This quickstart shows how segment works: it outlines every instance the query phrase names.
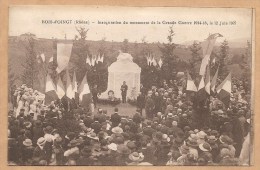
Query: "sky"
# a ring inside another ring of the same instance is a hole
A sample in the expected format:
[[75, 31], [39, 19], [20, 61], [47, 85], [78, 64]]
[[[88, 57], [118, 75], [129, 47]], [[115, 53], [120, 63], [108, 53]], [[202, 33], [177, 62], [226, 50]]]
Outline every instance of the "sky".
[[[172, 25], [175, 32], [174, 43], [183, 43], [195, 40], [201, 41], [207, 38], [210, 33], [219, 33], [223, 35], [222, 40], [220, 37], [219, 41], [223, 41], [223, 39], [231, 40], [242, 39], [250, 39], [252, 31], [252, 9], [238, 8], [193, 8], [171, 7], [122, 7], [100, 6], [11, 6], [9, 9], [9, 36], [17, 36], [29, 32], [35, 34], [39, 38], [53, 38], [63, 39], [66, 33], [67, 39], [73, 39], [77, 32], [75, 27], [85, 27], [89, 29], [87, 39], [97, 41], [105, 37], [107, 41], [113, 41], [122, 42], [125, 38], [132, 42], [140, 42], [144, 37], [148, 43], [157, 42], [166, 42], [169, 28]], [[42, 22], [46, 20], [73, 20], [68, 24], [47, 24]], [[115, 21], [122, 22], [127, 20], [128, 24], [116, 24], [110, 25], [102, 24], [98, 24], [98, 21], [102, 22]], [[149, 22], [149, 24], [130, 24], [130, 22]], [[194, 21], [199, 21], [209, 24], [194, 25]], [[88, 21], [87, 24], [75, 24], [76, 21]], [[229, 25], [215, 25], [216, 22], [222, 22]], [[156, 24], [150, 24], [153, 20]], [[170, 22], [170, 24], [165, 24], [165, 22]], [[161, 23], [157, 25], [157, 21]]]

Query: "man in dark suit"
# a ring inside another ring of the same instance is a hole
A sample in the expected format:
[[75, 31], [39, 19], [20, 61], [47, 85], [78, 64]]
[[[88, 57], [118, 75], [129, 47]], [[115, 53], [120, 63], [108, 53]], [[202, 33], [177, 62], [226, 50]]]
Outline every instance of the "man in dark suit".
[[98, 134], [101, 130], [101, 125], [96, 117], [95, 119], [94, 117], [94, 122], [92, 123], [90, 127], [93, 129], [96, 134]]
[[115, 110], [115, 113], [111, 115], [112, 128], [118, 126], [121, 121], [121, 117], [118, 113], [118, 108], [115, 108], [114, 112]]
[[121, 87], [122, 102], [125, 103], [126, 103], [126, 98], [128, 87], [126, 84], [126, 82], [124, 81], [122, 86]]

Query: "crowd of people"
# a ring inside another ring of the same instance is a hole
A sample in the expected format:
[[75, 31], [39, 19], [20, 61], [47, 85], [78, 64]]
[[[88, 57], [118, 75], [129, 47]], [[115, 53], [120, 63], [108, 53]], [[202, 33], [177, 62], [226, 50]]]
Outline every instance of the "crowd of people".
[[[208, 106], [203, 111], [208, 113], [200, 113], [201, 110], [194, 104], [196, 99], [193, 95], [185, 91], [177, 80], [172, 80], [168, 82], [166, 80], [160, 87], [142, 88], [137, 100], [137, 106], [136, 113], [124, 117], [118, 108], [114, 108], [114, 113], [110, 113], [97, 105], [97, 109], [94, 113], [84, 110], [80, 106], [67, 112], [59, 102], [53, 102], [51, 105], [47, 106], [36, 97], [32, 98], [27, 96], [34, 94], [32, 90], [23, 85], [15, 92], [15, 98], [21, 98], [23, 102], [19, 108], [9, 111], [8, 118], [8, 161], [9, 165], [94, 165], [101, 166], [148, 165], [154, 165], [156, 166], [167, 165], [247, 165], [250, 163], [251, 127], [251, 111], [250, 92], [243, 81], [232, 80], [232, 93], [229, 106], [222, 102], [215, 97], [211, 97]], [[25, 107], [26, 102], [30, 105], [33, 107]], [[203, 115], [208, 115], [206, 122]], [[32, 106], [37, 106], [36, 109]]]

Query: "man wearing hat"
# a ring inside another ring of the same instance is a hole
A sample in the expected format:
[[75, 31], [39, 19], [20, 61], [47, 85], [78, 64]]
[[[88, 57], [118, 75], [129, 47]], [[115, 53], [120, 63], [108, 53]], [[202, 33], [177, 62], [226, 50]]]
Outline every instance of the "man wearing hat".
[[79, 152], [80, 154], [78, 146], [78, 141], [74, 139], [73, 140], [72, 139], [68, 145], [69, 149], [64, 152], [64, 157], [68, 158], [66, 159], [72, 159], [70, 158], [74, 159], [77, 159], [79, 156]]
[[24, 147], [22, 151], [22, 161], [23, 165], [30, 165], [32, 163], [32, 159], [34, 150], [34, 147], [32, 145], [32, 141], [29, 139], [25, 139], [23, 142]]
[[53, 130], [52, 126], [46, 126], [48, 127], [44, 128], [44, 133], [45, 133], [44, 137], [46, 141], [45, 147], [47, 156], [47, 160], [46, 160], [48, 163], [49, 164], [51, 159], [52, 153], [52, 147], [54, 138], [55, 137], [51, 134]]
[[141, 125], [142, 120], [142, 116], [141, 116], [139, 108], [138, 110], [137, 108], [136, 112], [133, 117], [133, 122], [134, 122], [139, 125], [140, 123]]
[[143, 134], [144, 134], [150, 137], [151, 139], [152, 137], [152, 135], [155, 131], [156, 130], [151, 127], [152, 123], [151, 121], [147, 121], [147, 126], [143, 128]]
[[54, 155], [55, 153], [56, 165], [63, 165], [64, 157], [64, 149], [62, 147], [62, 138], [60, 137], [58, 137], [54, 139], [53, 150]]
[[47, 160], [47, 153], [45, 147], [46, 139], [43, 137], [42, 137], [38, 139], [37, 142], [37, 146], [34, 150], [33, 155], [33, 160], [34, 164], [36, 164], [37, 165], [40, 160]]
[[80, 155], [80, 156], [78, 160], [78, 165], [83, 166], [89, 166], [94, 165], [95, 160], [96, 161], [91, 155], [92, 153], [91, 148], [87, 147], [85, 147], [81, 150]]
[[144, 157], [144, 155], [142, 153], [134, 152], [129, 155], [129, 159], [131, 162], [127, 164], [130, 165], [137, 165], [141, 162], [143, 161]]
[[152, 119], [154, 115], [153, 116], [154, 112], [155, 104], [153, 99], [152, 98], [152, 91], [149, 91], [145, 102], [145, 108], [146, 116], [148, 119]]

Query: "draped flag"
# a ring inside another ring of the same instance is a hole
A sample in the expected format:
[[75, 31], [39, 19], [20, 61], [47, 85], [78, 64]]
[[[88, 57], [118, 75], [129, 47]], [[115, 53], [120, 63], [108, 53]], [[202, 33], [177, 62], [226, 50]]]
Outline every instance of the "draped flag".
[[215, 87], [217, 82], [218, 70], [220, 68], [218, 68], [213, 78], [212, 77], [211, 86], [211, 91], [214, 92], [215, 92]]
[[96, 62], [99, 63], [100, 61], [100, 57], [101, 59], [100, 52], [97, 57]]
[[80, 86], [79, 87], [79, 97], [80, 103], [82, 107], [87, 109], [92, 101], [92, 97], [90, 91], [89, 86], [88, 84], [86, 75], [85, 75], [82, 81]]
[[68, 70], [66, 72], [66, 96], [70, 99], [74, 98], [75, 96], [75, 92], [73, 91], [73, 87], [70, 77]]
[[53, 56], [49, 59], [49, 63], [52, 62], [53, 62]]
[[91, 64], [93, 67], [96, 63], [96, 56], [92, 56]]
[[146, 56], [147, 61], [147, 65], [151, 66], [150, 65], [151, 63], [150, 54], [148, 54], [147, 58]]
[[197, 92], [197, 88], [194, 82], [189, 74], [188, 72], [188, 74], [187, 77], [188, 75], [187, 80], [187, 85], [186, 90], [188, 91], [192, 91]]
[[205, 90], [210, 96], [210, 69], [211, 68], [207, 67], [205, 81]]
[[202, 75], [201, 80], [199, 84], [197, 95], [197, 98], [198, 102], [205, 100], [207, 97], [207, 93], [205, 89], [205, 85], [204, 78]]
[[203, 57], [200, 69], [200, 73], [198, 74], [203, 75], [204, 75], [206, 70], [206, 68], [209, 62], [211, 53], [212, 53], [213, 48], [216, 41], [217, 37], [224, 37], [221, 34], [217, 33], [213, 34], [211, 34], [205, 41], [201, 43], [202, 48], [203, 52]]
[[157, 63], [154, 57], [153, 56], [152, 63], [154, 67], [155, 65], [156, 67]]
[[49, 74], [47, 74], [46, 80], [45, 95], [45, 105], [48, 105], [52, 103], [50, 102], [57, 100], [58, 98], [57, 94], [56, 93], [56, 88]]
[[72, 83], [72, 90], [73, 88], [74, 95], [75, 97], [75, 93], [79, 92], [77, 90], [78, 86], [77, 88], [76, 74], [75, 71], [74, 71]]
[[59, 76], [57, 84], [57, 91], [56, 92], [59, 99], [62, 99], [60, 98], [64, 97], [65, 93], [65, 89], [63, 84], [61, 80], [61, 77]]
[[87, 54], [86, 63], [87, 65], [88, 63], [91, 67], [92, 64], [88, 55]]
[[158, 62], [159, 67], [161, 68], [163, 63], [161, 57], [160, 60]]
[[45, 55], [42, 53], [40, 56], [43, 62], [45, 62]]
[[70, 58], [73, 44], [71, 43], [57, 43], [57, 66], [58, 64], [56, 71], [59, 73], [65, 69], [68, 65]]
[[214, 66], [216, 62], [216, 58], [215, 57], [212, 61], [212, 63]]
[[231, 87], [231, 73], [229, 73], [227, 77], [225, 79], [216, 89], [217, 93], [218, 93], [217, 95], [218, 99], [222, 101], [226, 106], [228, 106], [230, 101]]
[[104, 54], [103, 53], [100, 59], [100, 60], [103, 64], [104, 57]]

